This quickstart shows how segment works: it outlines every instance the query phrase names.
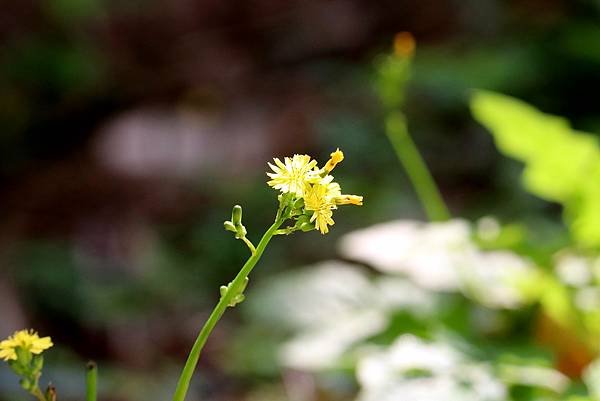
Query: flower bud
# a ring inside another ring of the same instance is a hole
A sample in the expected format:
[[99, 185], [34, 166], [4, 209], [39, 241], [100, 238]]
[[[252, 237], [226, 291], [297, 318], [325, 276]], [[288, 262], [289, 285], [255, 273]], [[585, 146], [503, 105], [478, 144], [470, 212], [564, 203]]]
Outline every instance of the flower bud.
[[295, 200], [292, 206], [292, 209], [296, 210], [301, 209], [304, 207], [304, 200], [303, 198], [299, 198]]
[[242, 207], [239, 205], [235, 205], [233, 208], [231, 221], [236, 227], [242, 224]]
[[230, 221], [225, 221], [224, 223], [224, 227], [227, 231], [236, 232], [237, 232], [236, 228], [232, 222]]

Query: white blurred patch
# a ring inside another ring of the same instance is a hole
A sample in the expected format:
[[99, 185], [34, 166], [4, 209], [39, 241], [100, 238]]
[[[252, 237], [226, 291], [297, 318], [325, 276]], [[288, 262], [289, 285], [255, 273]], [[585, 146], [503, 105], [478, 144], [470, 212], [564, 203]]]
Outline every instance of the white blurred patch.
[[373, 306], [379, 306], [385, 311], [408, 310], [420, 316], [427, 315], [434, 312], [436, 300], [434, 294], [419, 287], [404, 278], [393, 276], [382, 276], [375, 279], [373, 291]]
[[367, 390], [383, 386], [390, 382], [394, 382], [399, 377], [405, 377], [412, 370], [426, 371], [428, 375], [433, 375], [449, 373], [463, 358], [460, 354], [445, 344], [426, 343], [411, 335], [402, 335], [390, 347], [379, 352], [375, 352], [362, 358], [359, 362], [357, 369], [357, 378], [362, 387]]
[[347, 316], [339, 318], [334, 315], [330, 317], [330, 321], [319, 327], [304, 332], [283, 345], [280, 352], [281, 363], [285, 366], [298, 369], [315, 370], [321, 370], [335, 367], [345, 352], [356, 343], [380, 332], [385, 328], [388, 322], [386, 315], [382, 312], [371, 310], [358, 313], [352, 316]]
[[459, 219], [443, 223], [425, 223], [413, 221], [397, 221], [376, 225], [369, 228], [353, 232], [342, 238], [339, 251], [346, 257], [367, 263], [385, 273], [393, 273], [405, 275], [421, 287], [437, 291], [454, 291], [459, 290], [486, 306], [501, 308], [517, 308], [526, 301], [518, 288], [517, 282], [533, 273], [533, 269], [528, 262], [515, 254], [505, 251], [483, 252], [470, 240], [470, 228], [467, 222]]
[[318, 370], [336, 366], [342, 356], [355, 344], [384, 330], [388, 323], [390, 311], [406, 310], [422, 316], [435, 310], [435, 296], [400, 277], [379, 277], [371, 280], [365, 270], [355, 265], [336, 261], [327, 261], [295, 272], [283, 274], [257, 287], [248, 298], [246, 310], [252, 313], [254, 319], [282, 327], [287, 327], [298, 333], [285, 344], [280, 355], [282, 363], [286, 366], [299, 369]]
[[492, 241], [496, 240], [501, 232], [501, 227], [498, 221], [494, 218], [489, 216], [485, 216], [477, 221], [477, 233], [480, 238], [486, 241]]
[[469, 238], [469, 226], [465, 221], [455, 220], [447, 223], [434, 223], [428, 224], [415, 221], [396, 221], [377, 225], [351, 233], [342, 238], [340, 245], [340, 254], [353, 259], [363, 261], [386, 273], [405, 273], [418, 284], [429, 289], [446, 291], [457, 289], [459, 281], [454, 267], [461, 262], [462, 256], [471, 246]]
[[544, 388], [559, 394], [566, 390], [570, 383], [569, 378], [557, 371], [550, 368], [539, 366], [500, 365], [500, 374], [505, 382], [515, 385], [520, 385]]
[[351, 318], [363, 311], [381, 311], [405, 309], [421, 314], [433, 311], [435, 299], [432, 294], [399, 277], [379, 277], [372, 281], [364, 269], [352, 264], [338, 261], [328, 261], [305, 267], [300, 270], [279, 275], [266, 282], [261, 283], [253, 290], [247, 301], [247, 310], [257, 319], [297, 330], [319, 327], [330, 322], [332, 318], [338, 321], [346, 317]]
[[513, 253], [504, 251], [482, 252], [477, 250], [473, 250], [465, 256], [465, 265], [459, 266], [457, 270], [461, 276], [461, 288], [464, 293], [475, 299], [483, 305], [492, 308], [499, 308], [514, 309], [520, 307], [525, 300], [518, 286], [520, 280], [526, 279], [533, 271], [529, 264]]
[[588, 312], [592, 312], [600, 310], [600, 288], [592, 286], [586, 286], [588, 287], [579, 288], [575, 293], [574, 301], [577, 308], [583, 311]]
[[444, 343], [427, 343], [411, 335], [402, 335], [390, 347], [373, 352], [360, 359], [357, 366], [357, 379], [362, 388], [357, 401], [393, 401], [402, 400], [419, 401], [424, 400], [488, 401], [505, 400], [506, 390], [503, 384], [493, 377], [487, 365], [471, 363], [458, 351]]
[[294, 330], [300, 330], [323, 325], [330, 321], [332, 317], [338, 318], [351, 317], [359, 310], [368, 310], [372, 308], [372, 285], [364, 271], [356, 266], [341, 262], [333, 261], [327, 261], [292, 272], [274, 277], [267, 282], [260, 283], [247, 298], [247, 307], [254, 317], [264, 321], [290, 328]]
[[226, 115], [217, 115], [206, 112], [202, 113], [192, 109], [151, 108], [149, 107], [128, 111], [114, 118], [100, 130], [95, 147], [95, 152], [100, 163], [113, 172], [127, 176], [148, 177], [196, 178], [200, 169], [216, 169], [228, 173], [243, 171], [249, 162], [257, 163], [266, 159], [264, 143], [267, 143], [268, 121], [263, 110], [248, 106], [238, 111], [234, 110]]
[[596, 359], [590, 364], [586, 368], [583, 373], [582, 377], [583, 381], [587, 387], [590, 395], [594, 400], [600, 399], [600, 359]]
[[592, 281], [592, 272], [590, 262], [587, 258], [569, 253], [560, 253], [557, 257], [555, 268], [556, 273], [559, 279], [565, 284], [576, 287], [584, 286], [588, 284]]

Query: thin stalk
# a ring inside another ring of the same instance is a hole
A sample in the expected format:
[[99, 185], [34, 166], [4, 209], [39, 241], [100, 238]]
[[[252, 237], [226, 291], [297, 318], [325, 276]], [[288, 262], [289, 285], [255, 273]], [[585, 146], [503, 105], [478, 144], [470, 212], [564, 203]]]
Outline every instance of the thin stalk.
[[97, 397], [97, 366], [95, 362], [91, 361], [87, 363], [86, 386], [86, 401], [96, 401]]
[[279, 211], [276, 220], [264, 234], [254, 252], [248, 259], [229, 286], [229, 290], [222, 296], [206, 322], [202, 328], [190, 352], [181, 374], [173, 397], [173, 401], [184, 401], [187, 393], [192, 376], [199, 359], [202, 350], [209, 336], [227, 308], [233, 297], [238, 294], [246, 279], [262, 255], [267, 245], [283, 222]]
[[40, 389], [39, 386], [36, 385], [35, 389], [30, 393], [35, 396], [39, 401], [47, 401], [45, 396]]
[[248, 247], [252, 254], [256, 253], [256, 249], [255, 247], [250, 240], [248, 240], [245, 236], [241, 238], [245, 243]]
[[447, 221], [451, 216], [431, 175], [408, 131], [404, 116], [399, 112], [390, 112], [386, 118], [386, 133], [396, 153], [398, 158], [405, 169], [420, 200], [430, 221]]

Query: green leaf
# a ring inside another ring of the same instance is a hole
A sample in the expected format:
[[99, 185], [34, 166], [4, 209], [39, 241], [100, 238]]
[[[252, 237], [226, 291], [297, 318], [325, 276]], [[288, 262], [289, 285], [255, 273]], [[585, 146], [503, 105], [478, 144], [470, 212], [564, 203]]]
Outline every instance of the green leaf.
[[544, 199], [561, 203], [565, 210], [565, 220], [570, 226], [574, 239], [582, 245], [588, 247], [600, 247], [600, 211], [597, 206], [600, 201], [600, 151], [596, 137], [590, 134], [573, 130], [565, 119], [543, 113], [531, 106], [519, 100], [507, 96], [485, 91], [477, 91], [472, 98], [471, 107], [474, 117], [492, 132], [498, 149], [503, 153], [524, 163], [523, 184], [528, 191]]

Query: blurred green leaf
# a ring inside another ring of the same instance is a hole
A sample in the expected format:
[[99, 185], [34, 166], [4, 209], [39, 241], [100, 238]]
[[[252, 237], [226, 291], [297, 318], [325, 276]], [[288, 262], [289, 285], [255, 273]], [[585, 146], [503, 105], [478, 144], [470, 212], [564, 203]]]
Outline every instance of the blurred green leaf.
[[576, 241], [586, 247], [600, 247], [600, 211], [596, 206], [600, 201], [600, 151], [597, 140], [593, 135], [573, 130], [565, 119], [542, 113], [530, 105], [510, 97], [490, 92], [478, 91], [473, 97], [471, 103], [472, 112], [475, 118], [492, 132], [497, 146], [501, 152], [525, 163], [523, 178], [525, 188], [534, 194], [544, 199], [561, 203], [565, 209], [565, 219]]

